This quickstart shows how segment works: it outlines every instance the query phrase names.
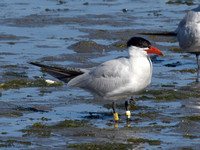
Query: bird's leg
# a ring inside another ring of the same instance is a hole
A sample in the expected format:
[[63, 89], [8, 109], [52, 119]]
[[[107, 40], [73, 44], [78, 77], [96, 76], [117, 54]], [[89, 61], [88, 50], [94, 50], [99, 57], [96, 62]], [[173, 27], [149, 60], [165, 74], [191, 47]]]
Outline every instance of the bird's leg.
[[200, 69], [199, 60], [198, 56], [199, 58], [199, 54], [196, 54], [196, 58], [198, 67], [198, 71]]
[[118, 122], [117, 121], [119, 120], [118, 113], [116, 111], [116, 103], [114, 101], [112, 107], [113, 109], [113, 111], [114, 121]]
[[129, 102], [127, 101], [125, 101], [125, 105], [126, 111], [127, 120], [130, 120], [131, 114], [130, 110], [129, 109]]
[[196, 54], [197, 65], [198, 65], [197, 71], [197, 75], [196, 82], [199, 82], [198, 78], [199, 79], [200, 64], [199, 63], [199, 54]]
[[129, 101], [130, 102], [126, 101], [125, 100], [125, 104], [126, 112], [127, 120], [130, 120], [131, 114], [130, 109], [130, 105], [133, 105], [134, 107], [135, 101], [135, 100], [132, 96]]

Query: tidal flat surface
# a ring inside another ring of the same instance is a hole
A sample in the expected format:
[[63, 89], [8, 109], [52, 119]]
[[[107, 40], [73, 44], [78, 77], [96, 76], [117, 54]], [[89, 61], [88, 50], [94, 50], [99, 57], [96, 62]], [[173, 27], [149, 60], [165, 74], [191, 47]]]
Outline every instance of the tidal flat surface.
[[[0, 5], [0, 107], [0, 149], [115, 149], [189, 149], [193, 150], [200, 149], [200, 84], [196, 82], [197, 68], [195, 56], [181, 51], [175, 36], [163, 36], [149, 33], [173, 32], [187, 11], [197, 7], [199, 1], [182, 0], [178, 1], [174, 0], [108, 0], [82, 1], [66, 0], [36, 0], [32, 1], [20, 0], [1, 0]], [[124, 104], [120, 101], [116, 107], [121, 119], [118, 124], [114, 123], [112, 113], [111, 102], [100, 102], [93, 100], [92, 95], [78, 88], [69, 88], [65, 84], [46, 74], [39, 68], [28, 64], [32, 61], [54, 66], [77, 68], [86, 68], [93, 67], [107, 60], [122, 56], [127, 56], [126, 41], [133, 36], [140, 36], [147, 39], [156, 47], [163, 51], [165, 57], [152, 56], [153, 68], [152, 83], [145, 91], [134, 96], [136, 103], [131, 109], [132, 114], [130, 122], [126, 122]], [[46, 79], [56, 80], [54, 84], [45, 83]]]

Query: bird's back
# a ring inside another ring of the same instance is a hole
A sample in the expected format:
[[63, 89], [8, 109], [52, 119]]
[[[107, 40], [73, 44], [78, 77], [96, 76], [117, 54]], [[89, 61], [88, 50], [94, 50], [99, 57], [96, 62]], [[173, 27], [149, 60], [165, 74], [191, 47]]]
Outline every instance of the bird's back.
[[199, 52], [200, 50], [200, 7], [197, 8], [192, 10], [188, 12], [185, 16], [180, 22], [178, 26], [178, 27], [175, 32], [177, 33], [177, 37], [179, 42], [180, 47], [187, 52]]

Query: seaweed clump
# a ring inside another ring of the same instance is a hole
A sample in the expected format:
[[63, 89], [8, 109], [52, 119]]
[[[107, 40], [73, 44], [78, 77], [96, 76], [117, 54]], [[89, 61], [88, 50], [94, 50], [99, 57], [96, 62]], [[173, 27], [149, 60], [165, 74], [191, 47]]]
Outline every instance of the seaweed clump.
[[12, 89], [16, 89], [30, 87], [53, 87], [62, 86], [62, 83], [60, 82], [55, 82], [51, 84], [50, 84], [43, 79], [38, 79], [31, 81], [30, 81], [23, 79], [24, 80], [16, 79], [12, 79], [14, 80], [10, 80], [5, 82], [0, 83], [0, 89], [5, 90]]
[[140, 138], [135, 138], [137, 139], [128, 139], [127, 141], [135, 144], [146, 143], [148, 143], [150, 145], [160, 145], [161, 143], [161, 141], [159, 140], [152, 140]]
[[102, 144], [92, 143], [85, 143], [81, 144], [70, 144], [66, 147], [69, 148], [75, 148], [79, 150], [128, 150], [132, 148], [132, 145], [131, 144], [115, 143], [106, 143]]
[[181, 4], [185, 4], [189, 6], [191, 5], [195, 5], [194, 4], [193, 0], [169, 0], [169, 1], [165, 3], [167, 4], [173, 4], [177, 5]]
[[[145, 91], [141, 94], [146, 95], [150, 95], [154, 97], [151, 97], [151, 99], [160, 100], [170, 101], [179, 99], [180, 100], [186, 99], [189, 98], [194, 97], [196, 98], [200, 96], [200, 93], [199, 92], [183, 91], [176, 90], [170, 89], [166, 89], [162, 90], [153, 90]], [[139, 97], [138, 99], [140, 99]]]

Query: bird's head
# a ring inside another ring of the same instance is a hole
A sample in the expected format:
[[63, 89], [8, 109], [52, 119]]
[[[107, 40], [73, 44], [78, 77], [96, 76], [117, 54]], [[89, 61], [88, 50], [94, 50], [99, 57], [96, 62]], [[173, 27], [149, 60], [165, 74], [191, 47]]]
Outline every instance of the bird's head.
[[143, 38], [139, 37], [133, 37], [127, 42], [127, 46], [129, 50], [130, 55], [134, 55], [134, 53], [141, 54], [143, 55], [144, 53], [144, 55], [153, 54], [164, 56], [164, 54], [158, 49], [152, 46], [150, 42], [147, 40]]

